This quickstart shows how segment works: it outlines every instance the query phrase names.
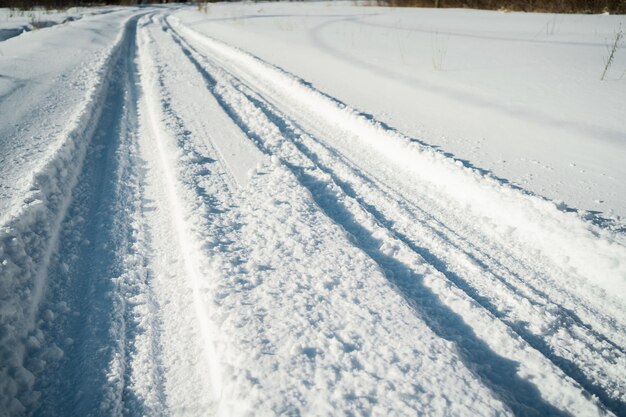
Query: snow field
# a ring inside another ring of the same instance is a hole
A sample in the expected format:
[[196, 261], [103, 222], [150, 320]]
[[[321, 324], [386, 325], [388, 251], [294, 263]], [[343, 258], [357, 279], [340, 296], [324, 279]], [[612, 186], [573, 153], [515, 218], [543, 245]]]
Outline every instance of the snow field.
[[[589, 225], [581, 221], [574, 215], [561, 212], [549, 202], [530, 196], [522, 196], [517, 192], [483, 176], [473, 169], [455, 168], [459, 163], [429, 149], [422, 147], [395, 133], [386, 131], [383, 127], [374, 125], [351, 109], [344, 111], [335, 111], [342, 106], [317, 94], [311, 94], [311, 89], [294, 78], [276, 72], [262, 71], [265, 66], [259, 61], [208, 38], [204, 37], [203, 42], [210, 43], [212, 49], [224, 53], [231, 64], [246, 68], [251, 65], [263, 75], [256, 77], [263, 79], [268, 88], [278, 88], [282, 95], [279, 99], [287, 100], [294, 90], [299, 92], [295, 96], [300, 102], [298, 108], [310, 110], [315, 109], [320, 118], [344, 127], [344, 136], [366, 142], [390, 162], [430, 183], [436, 183], [439, 190], [453, 196], [462, 209], [468, 208], [492, 221], [496, 227], [510, 228], [511, 232], [534, 246], [538, 246], [556, 262], [568, 264], [590, 278], [590, 282], [612, 292], [618, 290], [617, 297], [623, 295], [626, 288], [626, 265], [623, 261], [625, 253], [622, 245], [613, 245], [612, 241], [622, 237], [599, 229], [589, 230]], [[562, 235], [546, 241], [545, 228]], [[569, 241], [573, 236], [582, 238], [576, 244], [564, 246], [560, 243]], [[602, 233], [607, 239], [596, 239], [595, 233]], [[393, 140], [381, 141], [380, 136]], [[537, 227], [543, 229], [544, 233], [538, 233]], [[617, 280], [606, 277], [623, 277]]]
[[0, 42], [19, 36], [24, 35], [29, 32], [53, 27], [57, 25], [66, 25], [83, 18], [119, 11], [119, 7], [104, 6], [106, 7], [92, 7], [86, 8], [74, 7], [64, 10], [48, 10], [41, 8], [34, 8], [30, 10], [20, 10], [9, 8], [0, 8]]
[[301, 3], [290, 7], [280, 3], [257, 6], [253, 4], [214, 5], [206, 15], [183, 9], [175, 13], [196, 30], [236, 46], [302, 77], [322, 91], [368, 113], [403, 132], [462, 160], [465, 164], [487, 170], [504, 181], [556, 201], [565, 209], [578, 209], [587, 217], [619, 230], [626, 206], [618, 187], [624, 174], [624, 115], [621, 104], [625, 91], [619, 84], [626, 61], [626, 55], [617, 55], [610, 82], [599, 81], [609, 43], [624, 20], [623, 16], [488, 12], [464, 9], [451, 10], [359, 7], [344, 1], [322, 4]]
[[[198, 14], [166, 8], [145, 8], [93, 18], [105, 28], [117, 27], [93, 45], [91, 52], [102, 57], [85, 80], [91, 86], [83, 100], [78, 92], [59, 93], [64, 82], [32, 87], [44, 73], [36, 68], [20, 83], [8, 84], [3, 110], [27, 94], [43, 91], [69, 110], [45, 113], [49, 131], [23, 121], [46, 104], [24, 104], [1, 121], [0, 130], [13, 140], [4, 142], [6, 184], [34, 168], [33, 203], [24, 186], [5, 187], [0, 202], [10, 215], [2, 218], [0, 256], [3, 291], [0, 347], [3, 355], [1, 403], [6, 415], [283, 415], [435, 415], [624, 415], [626, 362], [623, 304], [626, 256], [623, 235], [560, 210], [554, 203], [525, 193], [409, 137], [268, 62], [196, 30]], [[76, 58], [52, 69], [62, 80], [71, 77]], [[80, 33], [77, 24], [51, 34], [50, 42], [61, 42], [63, 33]], [[29, 38], [16, 37], [9, 45], [28, 45]], [[14, 162], [33, 159], [25, 168]], [[11, 130], [13, 120], [25, 128]], [[79, 115], [61, 122], [63, 114]]]

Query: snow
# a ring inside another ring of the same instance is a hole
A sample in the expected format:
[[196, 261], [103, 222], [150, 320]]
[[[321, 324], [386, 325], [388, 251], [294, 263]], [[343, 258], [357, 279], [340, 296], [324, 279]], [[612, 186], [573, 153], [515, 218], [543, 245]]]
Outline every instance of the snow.
[[0, 8], [0, 41], [4, 41], [31, 31], [52, 27], [61, 24], [66, 25], [83, 17], [109, 13], [119, 9], [114, 7], [100, 7], [88, 8], [74, 7], [64, 10], [50, 10], [38, 8], [27, 10]]
[[320, 90], [383, 121], [397, 129], [538, 195], [562, 202], [568, 207], [592, 211], [604, 219], [626, 216], [626, 196], [620, 186], [626, 181], [624, 140], [626, 131], [624, 72], [626, 68], [626, 54], [618, 52], [607, 81], [600, 81], [608, 46], [614, 39], [620, 24], [626, 26], [625, 16], [506, 13], [486, 11], [358, 7], [344, 1], [320, 4], [304, 2], [293, 5], [267, 3], [263, 4], [211, 5], [207, 15], [181, 10], [180, 15], [196, 30], [241, 48], [312, 83]]
[[[621, 228], [624, 133], [621, 49], [607, 82], [599, 82], [595, 71], [607, 38], [622, 16], [554, 16], [460, 10], [390, 9], [336, 2], [210, 4], [207, 14], [186, 6], [80, 10], [78, 20], [17, 36], [0, 43], [0, 312], [0, 415], [416, 415], [623, 415], [626, 411], [626, 315], [626, 239]], [[608, 208], [590, 214], [592, 199]], [[588, 191], [580, 180], [594, 182]]]

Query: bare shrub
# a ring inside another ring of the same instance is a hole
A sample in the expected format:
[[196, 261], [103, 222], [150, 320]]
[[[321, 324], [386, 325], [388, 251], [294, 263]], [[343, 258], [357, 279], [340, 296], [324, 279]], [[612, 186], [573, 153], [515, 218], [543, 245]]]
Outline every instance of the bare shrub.
[[607, 73], [614, 60], [615, 54], [617, 50], [621, 45], [623, 37], [623, 31], [620, 23], [619, 29], [615, 33], [614, 39], [611, 47], [610, 43], [607, 48], [609, 55], [605, 59], [605, 64], [603, 72], [600, 80], [604, 80]]

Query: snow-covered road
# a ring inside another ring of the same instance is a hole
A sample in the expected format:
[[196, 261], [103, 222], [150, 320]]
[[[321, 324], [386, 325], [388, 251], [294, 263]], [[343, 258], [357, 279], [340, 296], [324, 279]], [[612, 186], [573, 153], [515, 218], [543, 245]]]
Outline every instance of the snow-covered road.
[[[626, 416], [626, 237], [456, 160], [317, 89], [303, 79], [194, 28], [174, 6], [120, 10], [7, 40], [0, 58], [0, 209], [0, 415], [82, 415], [337, 415]], [[78, 49], [76, 53], [63, 41], [80, 34]]]

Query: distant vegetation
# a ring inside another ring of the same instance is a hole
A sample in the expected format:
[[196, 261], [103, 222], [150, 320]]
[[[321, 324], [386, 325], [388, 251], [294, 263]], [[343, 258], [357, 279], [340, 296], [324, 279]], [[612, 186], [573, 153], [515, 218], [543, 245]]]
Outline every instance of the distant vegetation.
[[[467, 8], [535, 12], [568, 13], [599, 13], [608, 12], [614, 14], [626, 14], [626, 0], [375, 0], [376, 4], [397, 7], [431, 7], [454, 8]], [[104, 4], [123, 5], [169, 2], [170, 1], [146, 0], [9, 0], [0, 0], [0, 7], [8, 7], [26, 10], [36, 7], [43, 7], [49, 9], [62, 9], [75, 6], [104, 5]], [[197, 2], [206, 3], [206, 0], [190, 0], [189, 2]], [[183, 3], [187, 0], [177, 0]], [[216, 0], [210, 0], [207, 2], [213, 2]]]
[[[46, 9], [66, 9], [70, 7], [83, 6], [117, 5], [130, 5], [154, 3], [166, 3], [170, 1], [153, 1], [131, 0], [58, 0], [0, 0], [0, 7], [6, 7], [23, 10], [29, 10], [35, 7], [42, 7]], [[183, 3], [188, 2], [185, 0], [176, 0], [177, 3]]]
[[599, 13], [608, 12], [614, 14], [626, 14], [626, 0], [379, 0], [377, 4], [401, 7], [435, 7], [466, 8], [536, 12], [567, 13]]

